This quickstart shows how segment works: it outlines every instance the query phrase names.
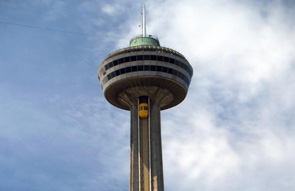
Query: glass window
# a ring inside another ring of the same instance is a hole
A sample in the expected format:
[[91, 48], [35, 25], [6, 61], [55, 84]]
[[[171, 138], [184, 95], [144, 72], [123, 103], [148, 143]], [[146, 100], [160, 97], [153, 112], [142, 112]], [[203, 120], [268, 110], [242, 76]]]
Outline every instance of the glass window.
[[124, 58], [120, 58], [118, 61], [119, 64], [124, 63]]
[[156, 71], [156, 66], [152, 65], [150, 70], [152, 71]]
[[169, 62], [172, 64], [174, 64], [174, 59], [172, 58], [170, 58]]
[[131, 69], [132, 72], [137, 71], [137, 66], [132, 66]]
[[168, 73], [168, 68], [167, 67], [163, 67], [163, 72]]
[[172, 73], [173, 75], [177, 75], [178, 72], [175, 70], [173, 70]]
[[116, 70], [115, 73], [116, 76], [119, 76], [120, 74], [120, 70]]
[[180, 79], [181, 77], [181, 73], [179, 72], [177, 72], [177, 75]]
[[150, 70], [150, 66], [148, 65], [144, 65], [144, 71], [149, 71]]
[[114, 63], [112, 62], [110, 63], [109, 64], [109, 68], [113, 67], [114, 65]]
[[125, 73], [125, 68], [121, 69], [120, 68], [120, 73], [123, 74]]
[[131, 67], [126, 67], [126, 73], [132, 72], [131, 71]]
[[141, 65], [138, 66], [138, 71], [143, 71], [143, 66]]
[[137, 60], [143, 60], [143, 55], [138, 55], [137, 58]]
[[159, 61], [163, 61], [163, 56], [157, 56], [157, 60]]
[[130, 57], [126, 57], [124, 58], [125, 62], [130, 62]]
[[108, 70], [109, 68], [109, 64], [106, 64], [105, 66], [105, 70]]
[[136, 61], [136, 56], [131, 56], [131, 61]]
[[116, 61], [113, 61], [113, 65], [115, 66], [118, 65], [118, 60], [114, 60]]
[[162, 66], [157, 66], [156, 69], [158, 71], [162, 71]]
[[169, 62], [169, 58], [168, 57], [164, 57], [163, 59], [165, 62]]
[[150, 55], [144, 55], [144, 60], [150, 60]]
[[151, 60], [157, 60], [157, 56], [155, 55], [151, 55]]

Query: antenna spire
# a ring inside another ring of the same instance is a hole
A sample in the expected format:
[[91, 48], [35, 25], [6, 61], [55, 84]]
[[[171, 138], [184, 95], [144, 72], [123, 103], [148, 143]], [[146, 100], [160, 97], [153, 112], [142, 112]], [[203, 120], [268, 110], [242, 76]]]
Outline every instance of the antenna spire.
[[142, 10], [142, 36], [145, 37], [146, 37], [146, 18], [145, 15], [146, 17], [145, 12], [145, 5], [143, 5]]

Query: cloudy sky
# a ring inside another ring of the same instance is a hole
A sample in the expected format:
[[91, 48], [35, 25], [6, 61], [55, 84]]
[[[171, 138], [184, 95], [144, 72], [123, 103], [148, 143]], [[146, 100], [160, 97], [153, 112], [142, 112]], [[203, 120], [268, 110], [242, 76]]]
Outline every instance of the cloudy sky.
[[96, 75], [97, 69], [106, 56], [111, 52], [127, 46], [131, 38], [141, 33], [141, 6], [145, 2], [147, 10], [147, 33], [159, 36], [162, 46], [172, 48], [183, 53], [194, 68], [194, 74], [187, 97], [184, 102], [172, 109], [162, 112], [162, 129], [165, 189], [171, 191], [183, 190], [188, 191], [279, 191], [295, 191], [295, 12], [295, 2], [291, 0], [210, 0], [156, 0], [138, 1], [124, 0], [0, 0], [0, 191], [41, 191], [126, 191], [129, 187], [129, 146], [130, 122], [129, 113], [116, 108], [105, 100]]

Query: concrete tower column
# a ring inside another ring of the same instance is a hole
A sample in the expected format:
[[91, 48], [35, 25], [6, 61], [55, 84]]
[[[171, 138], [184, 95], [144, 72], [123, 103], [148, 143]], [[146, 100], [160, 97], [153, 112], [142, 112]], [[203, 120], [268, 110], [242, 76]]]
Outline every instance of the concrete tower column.
[[152, 191], [164, 191], [163, 169], [162, 154], [161, 132], [160, 113], [160, 109], [159, 104], [156, 100], [152, 100], [150, 110], [151, 110], [150, 123], [150, 135], [151, 155], [151, 171], [152, 187]]
[[134, 101], [131, 105], [131, 113], [130, 111], [131, 117], [131, 123], [130, 142], [130, 191], [139, 191], [139, 166], [138, 162], [139, 160], [138, 156], [139, 151], [138, 144], [138, 119], [138, 105], [137, 101]]

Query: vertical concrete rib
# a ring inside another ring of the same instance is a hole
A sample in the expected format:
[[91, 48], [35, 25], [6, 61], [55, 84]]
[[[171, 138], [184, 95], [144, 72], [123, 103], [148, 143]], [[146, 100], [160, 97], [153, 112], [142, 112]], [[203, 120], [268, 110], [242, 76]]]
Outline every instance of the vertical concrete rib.
[[140, 119], [140, 154], [141, 182], [141, 190], [144, 191], [150, 191], [150, 177], [149, 173], [150, 169], [149, 160], [150, 156], [149, 145], [149, 129], [148, 118], [144, 119]]
[[160, 108], [159, 104], [157, 100], [151, 100], [150, 108], [151, 110], [150, 115], [151, 113], [150, 120], [150, 134], [151, 154], [151, 171], [152, 191], [164, 191], [163, 169], [162, 156], [161, 132]]
[[138, 106], [137, 102], [133, 102], [131, 105], [131, 123], [130, 142], [130, 187], [130, 191], [139, 191], [139, 168], [138, 160], [139, 162], [138, 156], [139, 154], [138, 145]]

